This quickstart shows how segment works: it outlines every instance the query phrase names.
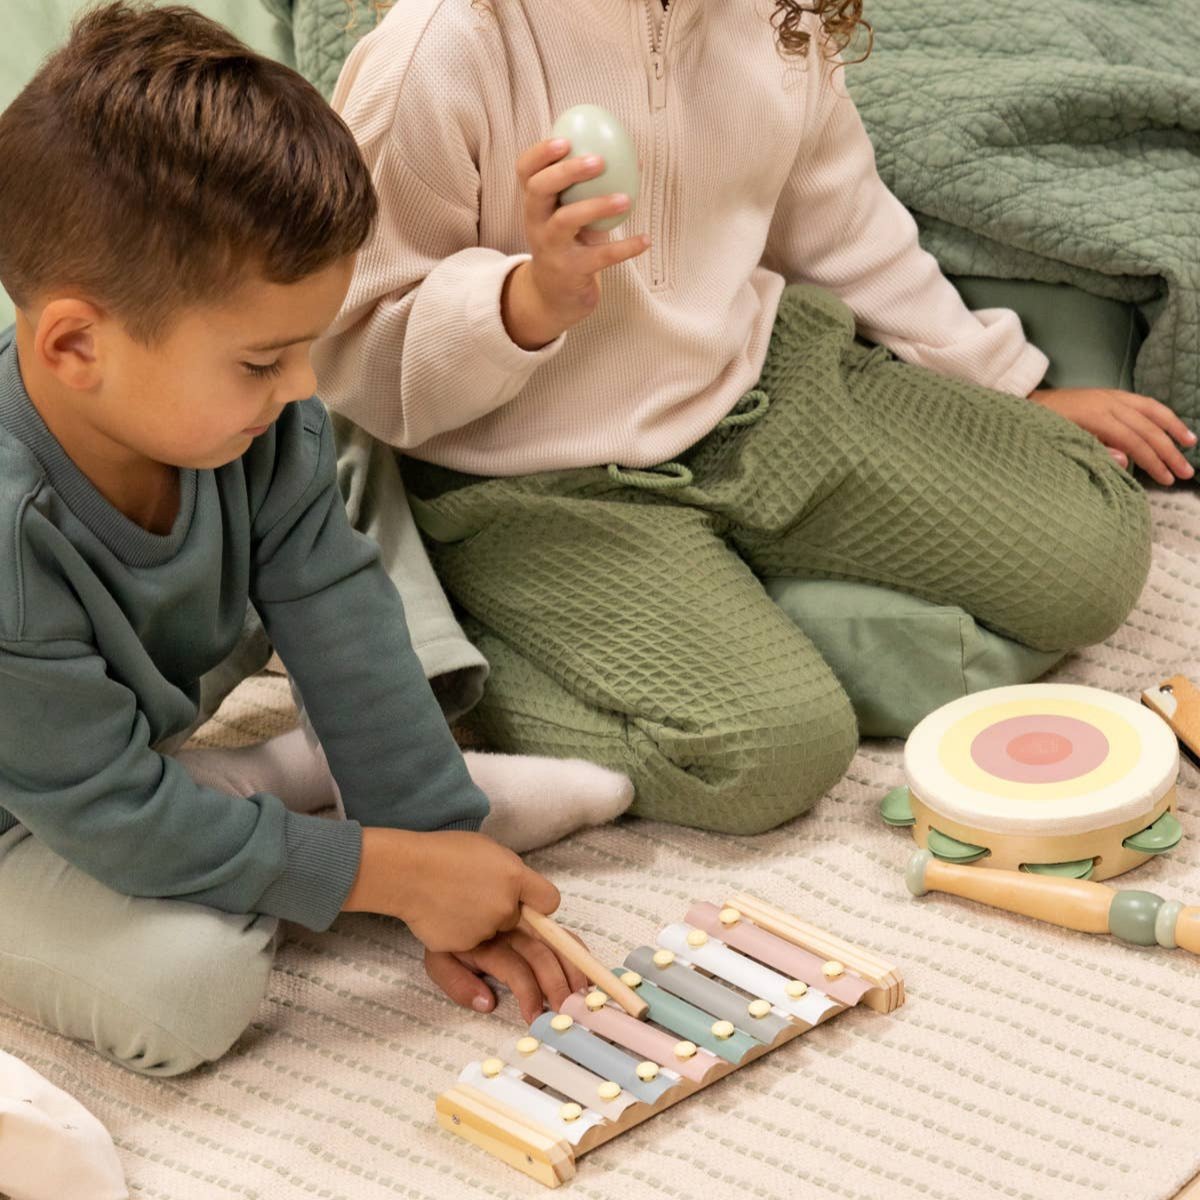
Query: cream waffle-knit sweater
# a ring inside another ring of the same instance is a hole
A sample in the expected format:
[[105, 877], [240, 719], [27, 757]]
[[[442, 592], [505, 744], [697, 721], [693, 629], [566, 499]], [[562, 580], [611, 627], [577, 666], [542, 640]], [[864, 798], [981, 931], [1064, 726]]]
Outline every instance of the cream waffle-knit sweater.
[[[381, 197], [382, 218], [360, 257], [345, 307], [315, 355], [323, 399], [374, 435], [423, 459], [472, 473], [506, 475], [612, 462], [635, 467], [665, 462], [709, 432], [755, 382], [762, 366], [780, 293], [787, 282], [810, 282], [834, 291], [854, 310], [861, 333], [912, 363], [1013, 394], [1027, 395], [1042, 379], [1048, 359], [1025, 340], [1017, 315], [1001, 308], [971, 313], [918, 240], [915, 221], [877, 176], [873, 149], [842, 78], [811, 38], [807, 59], [780, 57], [769, 20], [771, 0], [673, 0], [665, 14], [659, 0], [476, 0], [403, 0], [350, 55], [332, 100], [361, 144]], [[627, 127], [638, 149], [643, 179], [628, 222], [612, 236], [647, 232], [653, 244], [641, 257], [604, 272], [597, 311], [546, 347], [530, 353], [510, 341], [499, 310], [503, 280], [527, 256], [516, 158], [547, 135], [557, 114], [580, 102], [604, 105]]]

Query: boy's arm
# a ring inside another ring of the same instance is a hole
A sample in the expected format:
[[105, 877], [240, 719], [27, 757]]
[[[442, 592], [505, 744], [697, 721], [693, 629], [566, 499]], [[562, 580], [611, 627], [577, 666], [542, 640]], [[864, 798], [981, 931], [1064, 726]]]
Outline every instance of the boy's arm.
[[411, 645], [401, 599], [380, 564], [376, 545], [350, 527], [336, 479], [335, 453], [329, 419], [317, 400], [294, 405], [244, 458], [252, 496], [259, 495], [253, 529], [251, 597], [276, 648], [300, 690], [349, 814], [366, 825], [418, 830], [477, 830], [487, 811], [487, 800], [474, 784]]
[[[445, 34], [432, 40], [448, 52], [439, 57], [428, 40], [413, 63], [402, 62], [407, 46], [389, 41], [394, 29], [383, 26], [356, 46], [341, 76], [332, 102], [357, 138], [376, 187], [380, 212], [370, 239], [358, 254], [355, 273], [340, 315], [313, 352], [323, 400], [372, 434], [395, 447], [409, 448], [485, 416], [516, 396], [536, 368], [559, 352], [566, 334], [533, 351], [517, 346], [505, 328], [500, 305], [506, 280], [530, 254], [506, 253], [480, 245], [479, 131], [488, 129], [483, 71], [475, 62], [484, 32], [471, 12], [456, 44]], [[511, 188], [519, 194], [514, 157]]]
[[346, 900], [358, 868], [362, 832], [357, 823], [329, 821], [288, 812], [277, 797], [262, 795], [244, 799], [197, 786], [179, 763], [152, 750], [148, 725], [132, 691], [108, 675], [107, 665], [94, 647], [73, 641], [0, 642], [0, 805], [55, 852], [120, 893], [136, 896], [166, 897], [201, 903], [230, 912], [273, 914], [318, 930], [327, 928]]
[[811, 132], [804, 140], [777, 207], [764, 256], [764, 264], [781, 272], [789, 282], [811, 282], [835, 292], [855, 313], [859, 333], [884, 345], [908, 362], [990, 388], [1026, 396], [1040, 383], [1049, 364], [1045, 355], [1026, 340], [1017, 314], [1001, 308], [970, 312], [931, 254], [920, 248], [916, 220], [879, 178], [871, 143], [835, 60], [825, 60], [817, 37], [812, 38], [808, 61]]

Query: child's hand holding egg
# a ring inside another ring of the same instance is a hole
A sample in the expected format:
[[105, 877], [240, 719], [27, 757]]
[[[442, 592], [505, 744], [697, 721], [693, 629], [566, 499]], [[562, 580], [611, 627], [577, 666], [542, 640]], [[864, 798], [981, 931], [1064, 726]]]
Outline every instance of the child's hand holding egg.
[[600, 272], [642, 254], [650, 243], [642, 234], [609, 241], [606, 233], [626, 221], [639, 189], [637, 154], [631, 138], [609, 112], [592, 105], [579, 105], [561, 114], [548, 138], [525, 151], [517, 161], [517, 172], [524, 197], [525, 230], [531, 257], [508, 274], [501, 294], [501, 315], [512, 342], [529, 351], [543, 347], [593, 312], [600, 298]]
[[[593, 154], [604, 161], [604, 169], [598, 176], [570, 186], [559, 195], [559, 202], [563, 205], [618, 194], [628, 195], [631, 205], [637, 197], [640, 181], [636, 149], [629, 135], [612, 114], [598, 106], [585, 104], [572, 107], [561, 114], [551, 130], [551, 137], [565, 139], [570, 145], [569, 155], [579, 159]], [[599, 232], [609, 232], [628, 218], [627, 211], [588, 222], [586, 228]]]

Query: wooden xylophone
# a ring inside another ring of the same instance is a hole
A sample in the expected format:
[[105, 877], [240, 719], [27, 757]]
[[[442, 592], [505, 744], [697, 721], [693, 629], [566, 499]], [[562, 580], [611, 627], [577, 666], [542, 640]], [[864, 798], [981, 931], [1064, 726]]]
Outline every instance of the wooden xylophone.
[[900, 972], [874, 954], [832, 936], [744, 893], [723, 904], [694, 903], [683, 921], [661, 929], [655, 947], [643, 946], [628, 954], [616, 975], [649, 1006], [645, 1021], [636, 1020], [598, 989], [573, 994], [558, 1013], [542, 1013], [524, 1036], [509, 1042], [496, 1057], [469, 1064], [437, 1102], [438, 1121], [444, 1126], [551, 1188], [573, 1178], [578, 1157], [858, 1003], [889, 1013], [905, 1001]]

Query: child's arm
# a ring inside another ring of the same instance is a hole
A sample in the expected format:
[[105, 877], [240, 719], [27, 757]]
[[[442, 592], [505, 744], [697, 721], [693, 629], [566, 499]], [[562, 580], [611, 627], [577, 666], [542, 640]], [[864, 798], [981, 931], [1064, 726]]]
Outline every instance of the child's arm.
[[252, 520], [251, 598], [277, 651], [297, 684], [341, 792], [348, 815], [367, 825], [414, 830], [477, 829], [487, 812], [487, 800], [472, 780], [411, 645], [401, 600], [381, 566], [376, 545], [350, 528], [336, 480], [336, 457], [327, 414], [317, 400], [294, 404], [244, 457]]
[[[393, 37], [396, 21], [361, 41], [348, 59], [332, 101], [358, 140], [376, 187], [381, 211], [370, 240], [360, 251], [352, 284], [341, 314], [313, 352], [323, 399], [372, 434], [394, 446], [411, 447], [484, 416], [516, 396], [535, 369], [555, 356], [563, 342], [559, 336], [537, 350], [525, 350], [512, 339], [501, 316], [501, 295], [510, 274], [530, 257], [527, 253], [506, 253], [480, 245], [480, 145], [489, 129], [486, 102], [493, 30], [464, 5], [461, 16], [460, 53], [448, 60], [414, 55], [415, 47]], [[456, 20], [448, 6], [441, 6], [436, 21]], [[519, 240], [509, 248], [525, 250]]]
[[[109, 667], [94, 645], [68, 634], [56, 640], [0, 641], [0, 804], [53, 851], [113, 889], [127, 895], [182, 899], [237, 913], [263, 912], [321, 930], [331, 924], [354, 880], [359, 862], [361, 831], [357, 823], [328, 821], [287, 811], [278, 798], [264, 794], [244, 799], [197, 786], [181, 765], [151, 749], [149, 725], [133, 691], [109, 674]], [[43, 609], [64, 608], [43, 624], [86, 632], [87, 617], [66, 611], [66, 599], [45, 588], [38, 598]], [[181, 718], [187, 720], [187, 700], [180, 694]]]
[[815, 283], [836, 292], [854, 312], [861, 334], [890, 348], [906, 361], [981, 385], [1027, 397], [1041, 381], [1049, 364], [1045, 355], [1025, 339], [1017, 314], [1000, 308], [971, 313], [930, 254], [920, 248], [915, 219], [879, 178], [871, 143], [835, 61], [826, 61], [818, 38], [812, 38], [807, 64], [808, 102], [811, 124], [777, 207], [764, 256], [765, 264], [780, 271], [789, 280]]

